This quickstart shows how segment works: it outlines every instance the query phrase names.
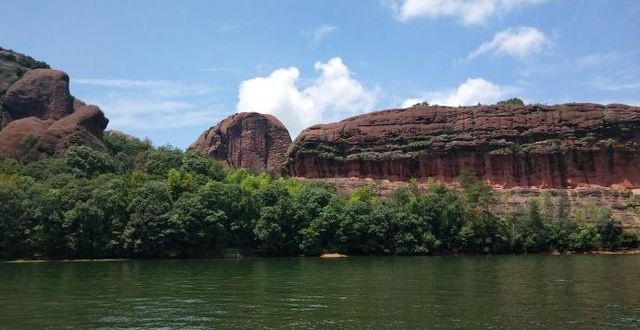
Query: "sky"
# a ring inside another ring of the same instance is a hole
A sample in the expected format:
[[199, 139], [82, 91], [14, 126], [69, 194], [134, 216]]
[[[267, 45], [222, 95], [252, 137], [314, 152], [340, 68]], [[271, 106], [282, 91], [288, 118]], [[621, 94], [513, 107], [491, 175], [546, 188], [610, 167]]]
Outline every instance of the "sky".
[[625, 103], [640, 106], [640, 0], [278, 0], [180, 1], [156, 0], [64, 1], [0, 0], [0, 46], [28, 54], [70, 74], [72, 95], [100, 107], [110, 120], [109, 128], [154, 141], [154, 145], [170, 145], [186, 149], [204, 130], [237, 111], [252, 111], [274, 114], [288, 127], [293, 139], [306, 127], [372, 111], [410, 105], [424, 101], [445, 106], [487, 104], [517, 96], [529, 103], [555, 104], [569, 102]]

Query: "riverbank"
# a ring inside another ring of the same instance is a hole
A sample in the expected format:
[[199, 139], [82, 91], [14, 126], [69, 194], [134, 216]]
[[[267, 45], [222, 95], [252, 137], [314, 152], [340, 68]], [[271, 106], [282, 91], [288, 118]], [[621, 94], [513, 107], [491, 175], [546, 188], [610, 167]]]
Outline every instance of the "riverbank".
[[[391, 255], [379, 254], [363, 255], [361, 254], [349, 255], [337, 253], [327, 253], [317, 256], [289, 256], [289, 258], [334, 259], [340, 259], [356, 257], [413, 257], [420, 256], [424, 257], [443, 256], [459, 257], [470, 256], [491, 256], [495, 257], [504, 256], [525, 256], [529, 255], [548, 256], [578, 256], [591, 255], [595, 256], [620, 255], [640, 255], [640, 249], [632, 249], [630, 250], [605, 250], [583, 251], [579, 252], [575, 251], [535, 253], [517, 254], [479, 254], [469, 253], [426, 255]], [[129, 261], [152, 260], [219, 260], [228, 259], [232, 260], [249, 259], [269, 259], [288, 258], [285, 256], [254, 256], [238, 258], [227, 258], [223, 257], [215, 258], [123, 258], [91, 259], [29, 259], [7, 260], [0, 261], [0, 263], [10, 263], [14, 264], [21, 263], [72, 263], [95, 262], [114, 262]]]
[[640, 249], [632, 249], [630, 250], [604, 250], [584, 251], [580, 252], [570, 251], [566, 251], [562, 253], [557, 251], [547, 254], [552, 256], [569, 255], [640, 255]]
[[47, 263], [52, 262], [50, 263], [57, 262], [63, 263], [80, 262], [110, 262], [129, 261], [135, 259], [125, 258], [106, 258], [104, 259], [22, 259], [14, 260], [0, 261], [0, 263]]

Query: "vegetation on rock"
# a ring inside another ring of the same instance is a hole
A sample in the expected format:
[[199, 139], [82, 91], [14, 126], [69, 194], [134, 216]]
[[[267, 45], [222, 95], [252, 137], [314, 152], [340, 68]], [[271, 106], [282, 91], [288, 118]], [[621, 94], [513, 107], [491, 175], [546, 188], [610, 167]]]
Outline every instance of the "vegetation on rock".
[[226, 248], [238, 249], [244, 253], [263, 255], [317, 255], [327, 251], [351, 254], [436, 254], [456, 252], [467, 253], [519, 253], [552, 251], [632, 248], [638, 245], [637, 237], [625, 232], [608, 210], [600, 208], [580, 210], [570, 217], [562, 205], [545, 198], [531, 202], [521, 210], [496, 211], [496, 195], [491, 188], [468, 173], [461, 177], [459, 190], [432, 181], [424, 190], [411, 183], [399, 189], [389, 198], [380, 198], [373, 187], [360, 188], [349, 194], [341, 193], [327, 183], [253, 173], [243, 169], [232, 169], [199, 152], [185, 152], [169, 147], [152, 148], [150, 144], [119, 134], [107, 134], [105, 140], [106, 150], [101, 151], [82, 146], [73, 146], [59, 156], [25, 164], [5, 157], [0, 162], [0, 259], [33, 258], [197, 257], [220, 256]]
[[462, 168], [467, 168], [492, 184], [508, 187], [533, 186], [547, 188], [570, 188], [582, 185], [599, 185], [604, 186], [621, 185], [629, 188], [640, 186], [640, 174], [635, 167], [640, 143], [640, 108], [618, 104], [605, 105], [582, 103], [572, 103], [549, 106], [537, 105], [523, 105], [521, 99], [513, 98], [493, 105], [458, 107], [419, 105], [404, 109], [392, 109], [368, 113], [332, 123], [315, 125], [304, 130], [296, 139], [288, 153], [282, 172], [298, 177], [313, 178], [345, 178], [352, 177], [404, 181], [416, 178], [423, 180], [432, 177], [444, 182], [455, 181]]
[[498, 105], [508, 105], [523, 106], [525, 105], [524, 101], [518, 98], [511, 98], [509, 99], [497, 102]]

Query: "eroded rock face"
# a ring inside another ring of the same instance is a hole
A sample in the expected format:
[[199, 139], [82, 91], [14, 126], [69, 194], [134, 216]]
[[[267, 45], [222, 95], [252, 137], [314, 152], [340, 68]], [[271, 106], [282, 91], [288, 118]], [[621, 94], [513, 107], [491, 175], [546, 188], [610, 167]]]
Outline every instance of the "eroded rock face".
[[563, 188], [590, 185], [640, 187], [639, 149], [640, 137], [640, 108], [614, 104], [607, 105], [589, 104], [564, 104], [555, 106], [515, 106], [503, 105], [468, 107], [422, 106], [382, 111], [349, 118], [340, 122], [313, 126], [303, 131], [290, 148], [285, 168], [293, 176], [312, 178], [352, 177], [394, 180], [425, 179], [431, 177], [444, 182], [455, 180], [462, 170], [469, 170], [495, 186], [516, 187]]
[[45, 69], [34, 69], [26, 72], [23, 77], [8, 88], [4, 98], [4, 109], [12, 120], [24, 118], [33, 116], [44, 120], [51, 119], [57, 120], [73, 112], [73, 98], [70, 94], [69, 89], [69, 78], [67, 74], [59, 70]]
[[104, 147], [102, 136], [108, 122], [103, 113], [98, 107], [85, 104], [75, 100], [72, 113], [56, 121], [52, 119], [46, 120], [33, 116], [12, 121], [0, 132], [0, 153], [15, 158], [35, 160], [43, 154], [55, 154], [74, 144], [81, 144], [99, 148]]
[[223, 120], [218, 124], [202, 133], [198, 139], [188, 149], [201, 151], [216, 159], [224, 161], [231, 166], [246, 168], [255, 171], [278, 171], [286, 158], [287, 150], [291, 143], [291, 138], [286, 128], [278, 119], [271, 115], [249, 112], [235, 114]]
[[[3, 51], [0, 58], [3, 81], [3, 90], [4, 94], [0, 95], [0, 153], [14, 158], [33, 160], [37, 159], [43, 154], [55, 154], [73, 144], [82, 144], [100, 148], [104, 146], [102, 139], [104, 130], [109, 122], [98, 107], [86, 104], [74, 98], [69, 91], [69, 76], [62, 71], [49, 69], [21, 67], [18, 62], [11, 62], [11, 60], [24, 58], [24, 55]], [[13, 72], [19, 72], [22, 76], [17, 80]]]

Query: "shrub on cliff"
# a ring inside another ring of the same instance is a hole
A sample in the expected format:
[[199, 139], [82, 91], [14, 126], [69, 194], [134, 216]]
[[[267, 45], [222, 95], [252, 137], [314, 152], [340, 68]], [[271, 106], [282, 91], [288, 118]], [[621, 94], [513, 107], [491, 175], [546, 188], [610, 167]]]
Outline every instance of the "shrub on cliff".
[[523, 106], [525, 105], [524, 101], [518, 98], [511, 98], [509, 99], [497, 102], [498, 105], [508, 105]]

